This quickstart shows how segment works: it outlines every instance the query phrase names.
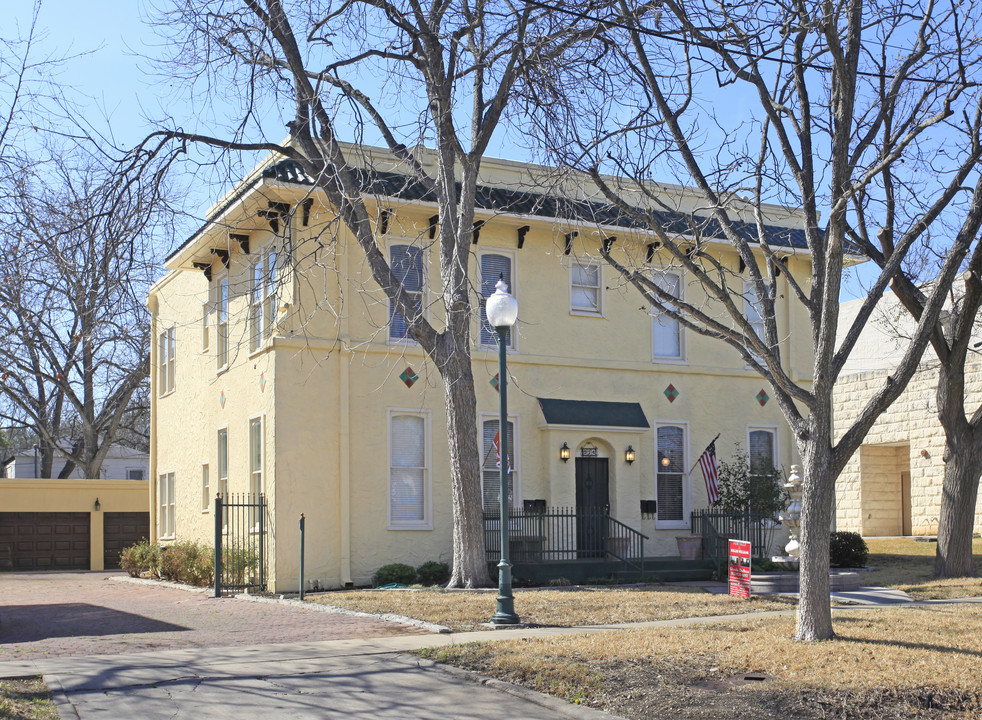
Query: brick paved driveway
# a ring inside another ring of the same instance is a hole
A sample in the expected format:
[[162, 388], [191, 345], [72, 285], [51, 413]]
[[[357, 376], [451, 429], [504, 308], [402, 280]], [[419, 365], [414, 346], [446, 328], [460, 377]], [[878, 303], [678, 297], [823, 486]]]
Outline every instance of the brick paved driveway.
[[393, 623], [278, 604], [262, 603], [232, 598], [215, 599], [204, 593], [118, 581], [126, 574], [110, 572], [63, 572], [55, 573], [0, 573], [0, 662], [63, 656], [98, 655], [173, 649], [221, 647], [396, 635], [421, 631]]

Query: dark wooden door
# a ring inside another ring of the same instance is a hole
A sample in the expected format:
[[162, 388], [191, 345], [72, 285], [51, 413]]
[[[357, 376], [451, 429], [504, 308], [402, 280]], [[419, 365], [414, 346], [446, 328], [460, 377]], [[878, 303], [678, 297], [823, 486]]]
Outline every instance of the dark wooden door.
[[577, 523], [577, 556], [581, 558], [604, 558], [606, 550], [606, 512], [609, 505], [609, 481], [608, 460], [604, 458], [576, 458], [576, 503], [578, 516]]
[[0, 513], [0, 569], [25, 570], [88, 570], [90, 566], [90, 512], [18, 512], [14, 513]]
[[104, 569], [118, 569], [120, 565], [120, 554], [123, 549], [149, 537], [149, 512], [105, 512], [103, 516], [104, 528]]

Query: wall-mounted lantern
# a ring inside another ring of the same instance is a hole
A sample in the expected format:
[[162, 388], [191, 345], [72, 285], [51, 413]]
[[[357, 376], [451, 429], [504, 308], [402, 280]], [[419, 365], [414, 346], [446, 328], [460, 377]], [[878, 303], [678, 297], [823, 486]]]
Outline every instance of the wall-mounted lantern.
[[635, 461], [636, 455], [635, 451], [631, 445], [629, 445], [625, 452], [625, 460], [630, 466]]
[[560, 449], [560, 456], [561, 460], [565, 463], [570, 459], [571, 455], [571, 451], [567, 443], [564, 442]]

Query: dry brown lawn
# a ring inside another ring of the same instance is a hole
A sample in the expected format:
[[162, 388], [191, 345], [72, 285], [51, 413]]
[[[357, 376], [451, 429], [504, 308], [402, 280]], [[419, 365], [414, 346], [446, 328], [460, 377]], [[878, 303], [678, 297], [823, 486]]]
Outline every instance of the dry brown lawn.
[[964, 718], [982, 716], [982, 606], [961, 604], [918, 608], [852, 610], [835, 614], [836, 640], [816, 643], [792, 642], [794, 618], [776, 617], [742, 620], [719, 624], [609, 632], [446, 647], [427, 651], [429, 657], [633, 718], [671, 716], [681, 718], [755, 718], [770, 715], [793, 718]]
[[[722, 615], [791, 608], [794, 601], [781, 598], [755, 598], [749, 602], [724, 595], [714, 595], [697, 588], [649, 586], [634, 588], [582, 588], [538, 590], [515, 590], [515, 608], [523, 622], [537, 625], [566, 627]], [[496, 601], [494, 592], [445, 591], [437, 589], [408, 589], [334, 592], [307, 596], [310, 601], [373, 614], [392, 613], [446, 626], [456, 631], [476, 630], [494, 614]]]
[[58, 720], [59, 715], [55, 706], [51, 699], [51, 694], [43, 681], [40, 677], [27, 678], [0, 679], [0, 720]]
[[[915, 541], [911, 538], [873, 538], [866, 540], [870, 552], [868, 564], [876, 569], [862, 575], [861, 582], [865, 585], [892, 587], [905, 591], [916, 599], [944, 599], [982, 596], [982, 577], [949, 579], [940, 580], [933, 577], [936, 543]], [[977, 568], [982, 568], [982, 539], [974, 539], [973, 552]]]

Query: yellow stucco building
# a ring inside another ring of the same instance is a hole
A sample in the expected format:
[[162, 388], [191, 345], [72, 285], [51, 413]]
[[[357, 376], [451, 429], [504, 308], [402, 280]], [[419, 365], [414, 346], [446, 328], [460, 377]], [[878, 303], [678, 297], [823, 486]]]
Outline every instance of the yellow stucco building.
[[[210, 542], [214, 535], [213, 500], [216, 492], [262, 491], [268, 503], [270, 590], [294, 591], [298, 588], [299, 517], [306, 517], [306, 579], [322, 588], [365, 583], [386, 563], [450, 559], [452, 530], [444, 397], [437, 371], [413, 342], [366, 267], [365, 255], [296, 163], [270, 158], [211, 210], [208, 223], [166, 259], [167, 272], [150, 293], [154, 337], [151, 466], [152, 526], [158, 540], [192, 538]], [[508, 357], [514, 503], [538, 500], [547, 507], [607, 503], [612, 517], [645, 534], [645, 555], [678, 557], [675, 537], [689, 532], [691, 510], [708, 506], [702, 474], [692, 465], [716, 434], [722, 459], [738, 444], [782, 467], [796, 461], [791, 436], [762, 379], [732, 350], [653, 313], [599, 258], [599, 245], [614, 236], [613, 256], [647, 265], [658, 280], [693, 301], [703, 291], [670, 265], [670, 256], [641, 231], [599, 220], [588, 186], [566, 180], [561, 194], [541, 189], [545, 168], [485, 159], [471, 266], [475, 298], [488, 295], [502, 274], [521, 306]], [[437, 207], [405, 183], [384, 153], [365, 151], [363, 160], [378, 169], [374, 210], [378, 244], [436, 327], [441, 327], [439, 256], [432, 233]], [[473, 318], [473, 360], [487, 504], [496, 504], [498, 480], [491, 443], [498, 429], [497, 356], [491, 331]], [[786, 291], [781, 293], [777, 323], [792, 375], [806, 382], [812, 369], [807, 317]], [[774, 243], [787, 249], [786, 268], [799, 277], [809, 277], [800, 219], [793, 212], [774, 206], [768, 219]], [[697, 212], [696, 198], [679, 186], [658, 187], [681, 212]], [[741, 269], [738, 254], [722, 242], [709, 247], [737, 274]]]

